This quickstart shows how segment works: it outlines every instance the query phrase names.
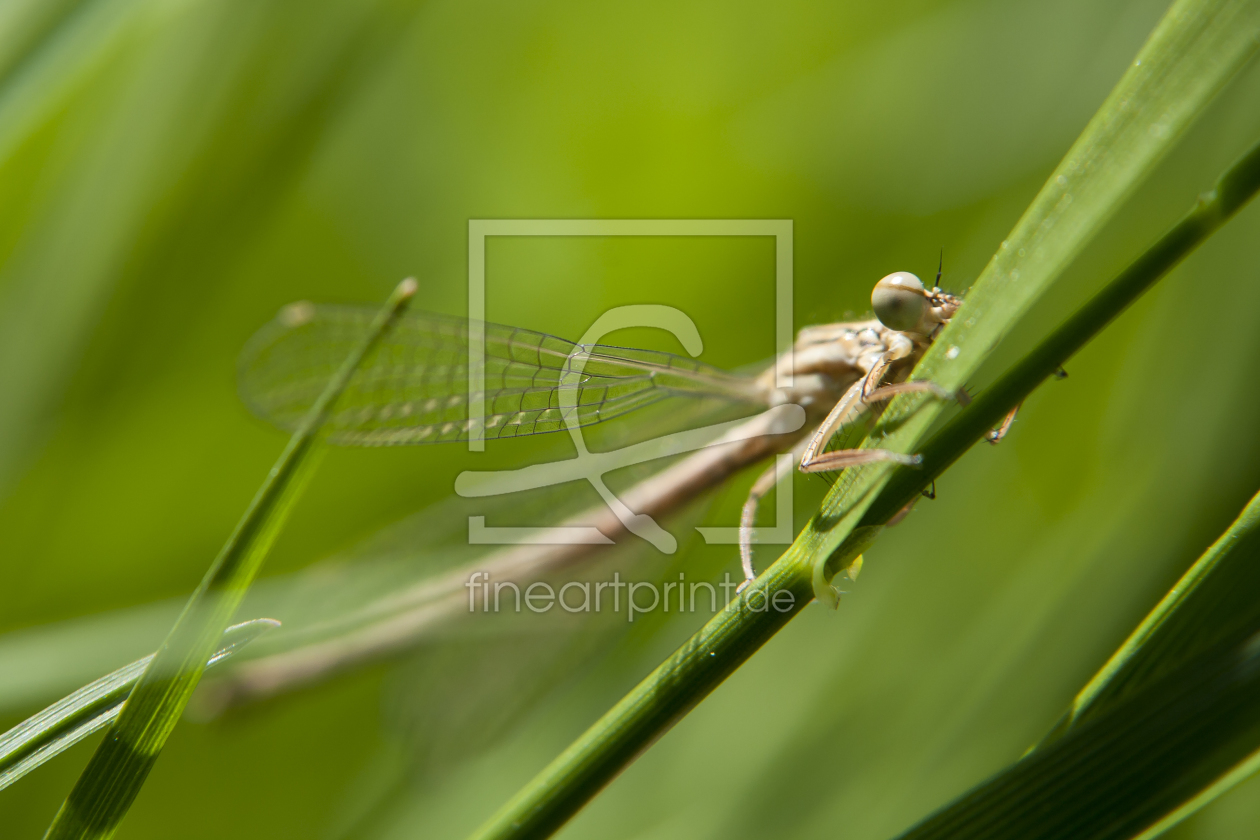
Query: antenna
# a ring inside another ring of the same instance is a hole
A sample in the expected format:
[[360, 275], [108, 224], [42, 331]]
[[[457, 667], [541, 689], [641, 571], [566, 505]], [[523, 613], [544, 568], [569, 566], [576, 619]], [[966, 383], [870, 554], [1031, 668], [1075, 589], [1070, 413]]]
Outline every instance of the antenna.
[[939, 289], [943, 270], [943, 245], [940, 251], [940, 261], [938, 265], [938, 272], [936, 278], [935, 286]]

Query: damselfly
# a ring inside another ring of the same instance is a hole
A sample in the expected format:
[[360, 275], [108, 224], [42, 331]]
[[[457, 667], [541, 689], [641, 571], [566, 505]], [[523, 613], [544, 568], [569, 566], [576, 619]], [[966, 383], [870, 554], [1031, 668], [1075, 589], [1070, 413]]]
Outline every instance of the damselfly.
[[[495, 439], [577, 429], [609, 420], [668, 397], [719, 397], [766, 410], [743, 422], [710, 428], [721, 434], [687, 457], [616, 497], [596, 482], [610, 511], [596, 518], [596, 529], [611, 541], [626, 530], [650, 539], [663, 533], [652, 521], [740, 470], [776, 454], [788, 452], [756, 480], [741, 515], [739, 544], [745, 584], [755, 578], [752, 561], [753, 524], [758, 502], [792, 465], [807, 473], [831, 472], [880, 460], [913, 463], [916, 458], [876, 448], [827, 450], [839, 429], [894, 395], [918, 390], [950, 398], [931, 382], [905, 380], [916, 362], [961, 302], [937, 286], [928, 291], [914, 274], [898, 271], [879, 280], [871, 294], [875, 319], [810, 327], [801, 330], [793, 348], [758, 376], [738, 376], [680, 355], [595, 344], [586, 345], [515, 327], [485, 324], [474, 330], [467, 320], [425, 313], [406, 314], [353, 380], [326, 428], [332, 443], [369, 446], [447, 442], [478, 436]], [[249, 342], [241, 362], [241, 393], [255, 414], [283, 428], [294, 428], [375, 315], [373, 308], [302, 303], [291, 305]], [[480, 391], [470, 388], [470, 344], [484, 348]], [[552, 546], [553, 560], [581, 553], [582, 546]]]

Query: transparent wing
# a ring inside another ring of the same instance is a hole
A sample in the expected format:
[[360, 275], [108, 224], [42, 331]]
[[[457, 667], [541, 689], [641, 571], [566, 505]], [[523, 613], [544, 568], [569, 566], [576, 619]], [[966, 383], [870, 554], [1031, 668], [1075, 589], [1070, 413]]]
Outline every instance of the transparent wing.
[[[607, 581], [616, 571], [635, 580], [653, 580], [676, 568], [677, 557], [656, 552], [642, 539], [627, 540], [610, 545], [469, 544], [469, 515], [484, 515], [493, 526], [599, 524], [607, 519], [607, 507], [587, 482], [573, 482], [494, 498], [450, 498], [388, 527], [363, 543], [293, 575], [261, 581], [252, 588], [241, 609], [251, 614], [261, 611], [282, 621], [280, 629], [250, 646], [247, 660], [236, 657], [240, 667], [201, 684], [198, 713], [207, 714], [317, 682], [371, 663], [466, 640], [474, 644], [512, 638], [542, 646], [531, 655], [545, 657], [567, 648], [582, 648], [605, 630], [633, 627], [611, 602], [597, 610], [535, 612], [513, 596], [536, 582], [550, 582], [556, 589], [571, 581]], [[698, 536], [692, 528], [707, 500], [695, 499], [671, 513], [671, 531], [680, 537], [681, 551]], [[470, 579], [476, 573], [506, 587], [500, 603], [487, 610], [470, 610]], [[475, 684], [454, 691], [446, 674], [430, 688], [453, 690], [452, 703], [466, 702]], [[661, 464], [646, 463], [627, 468], [627, 480], [642, 480], [654, 474]]]
[[[754, 402], [758, 392], [752, 378], [730, 374], [689, 358], [667, 353], [595, 345], [584, 347], [543, 333], [487, 323], [485, 327], [484, 435], [487, 440], [563, 430], [567, 416], [585, 427], [674, 395], [716, 396]], [[331, 442], [349, 445], [394, 445], [466, 440], [470, 433], [468, 373], [469, 330], [467, 320], [417, 311], [403, 317], [351, 381], [327, 427]], [[297, 303], [287, 307], [245, 345], [239, 367], [241, 397], [256, 415], [284, 429], [294, 429], [374, 317], [374, 309]]]

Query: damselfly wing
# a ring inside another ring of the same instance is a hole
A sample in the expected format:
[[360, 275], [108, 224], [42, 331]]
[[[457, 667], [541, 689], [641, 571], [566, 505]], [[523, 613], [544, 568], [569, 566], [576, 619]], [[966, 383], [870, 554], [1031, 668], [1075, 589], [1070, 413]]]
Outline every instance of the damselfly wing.
[[[532, 330], [486, 323], [484, 327], [484, 438], [497, 439], [559, 431], [570, 425], [583, 427], [618, 417], [671, 396], [713, 396], [754, 404], [765, 401], [756, 379], [728, 373], [699, 361], [670, 353], [599, 345], [584, 346]], [[331, 443], [366, 446], [433, 443], [468, 440], [474, 424], [469, 412], [469, 324], [466, 319], [412, 311], [401, 318], [378, 350], [364, 365], [342, 397], [326, 429]], [[338, 366], [367, 329], [376, 310], [369, 307], [317, 305], [303, 302], [288, 306], [246, 345], [239, 368], [241, 396], [255, 414], [285, 429], [295, 428]], [[580, 377], [571, 376], [580, 361]]]

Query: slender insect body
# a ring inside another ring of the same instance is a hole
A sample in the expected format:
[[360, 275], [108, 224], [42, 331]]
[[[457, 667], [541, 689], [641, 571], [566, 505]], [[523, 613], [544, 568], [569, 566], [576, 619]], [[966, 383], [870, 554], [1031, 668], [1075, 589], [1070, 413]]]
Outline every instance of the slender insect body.
[[[901, 271], [881, 279], [871, 297], [877, 318], [802, 328], [792, 349], [756, 377], [737, 376], [675, 354], [570, 342], [522, 329], [484, 324], [484, 392], [471, 392], [469, 375], [470, 326], [456, 318], [413, 312], [401, 319], [343, 394], [326, 433], [334, 444], [372, 445], [466, 440], [477, 427], [490, 439], [579, 429], [669, 397], [721, 397], [764, 410], [744, 421], [726, 426], [726, 433], [617, 495], [618, 505], [600, 505], [565, 522], [592, 524], [613, 541], [638, 530], [632, 520], [668, 514], [745, 468], [784, 452], [792, 453], [787, 469], [826, 473], [876, 461], [914, 462], [912, 457], [877, 449], [826, 450], [837, 431], [898, 393], [921, 392], [952, 398], [932, 383], [906, 381], [912, 369], [962, 301], [936, 288], [927, 291], [915, 276]], [[305, 303], [289, 307], [247, 345], [240, 367], [242, 396], [254, 413], [286, 429], [301, 418], [366, 322], [368, 311], [357, 307], [324, 307]], [[458, 613], [466, 570], [395, 595], [365, 612], [383, 616], [326, 645], [280, 654], [264, 684], [303, 680], [404, 646], [441, 616]], [[523, 580], [582, 561], [598, 546], [525, 544], [505, 547], [483, 558], [477, 568], [499, 580]], [[780, 458], [754, 484], [740, 518], [740, 554], [747, 585], [755, 576], [752, 564], [753, 521], [759, 501], [786, 473]], [[485, 418], [477, 426], [470, 407], [481, 403]], [[789, 371], [791, 387], [775, 385]], [[250, 669], [261, 672], [270, 666], [261, 661]]]

